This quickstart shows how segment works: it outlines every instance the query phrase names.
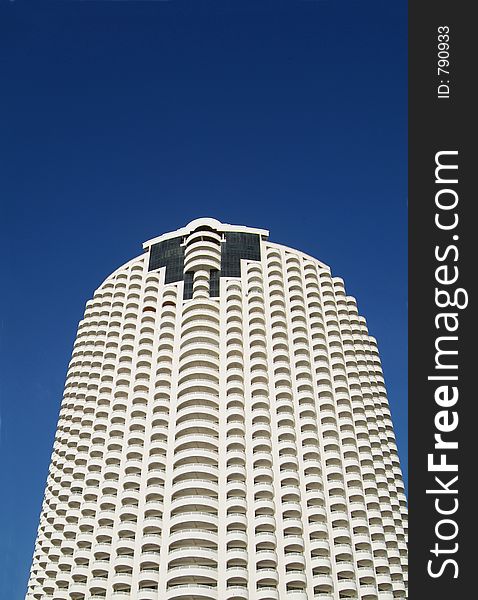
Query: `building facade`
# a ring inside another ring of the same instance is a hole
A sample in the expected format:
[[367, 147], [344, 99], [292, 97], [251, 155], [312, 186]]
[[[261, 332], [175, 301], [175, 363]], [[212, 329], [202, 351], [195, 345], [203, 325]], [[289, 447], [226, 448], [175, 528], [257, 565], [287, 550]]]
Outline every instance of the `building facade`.
[[212, 219], [199, 219], [180, 229], [144, 243], [144, 253], [118, 269], [104, 281], [89, 301], [79, 327], [68, 372], [41, 515], [27, 595], [28, 600], [333, 600], [343, 599], [386, 600], [406, 597], [406, 500], [377, 346], [340, 278], [332, 276], [329, 267], [302, 252], [268, 241], [268, 231], [224, 224]]

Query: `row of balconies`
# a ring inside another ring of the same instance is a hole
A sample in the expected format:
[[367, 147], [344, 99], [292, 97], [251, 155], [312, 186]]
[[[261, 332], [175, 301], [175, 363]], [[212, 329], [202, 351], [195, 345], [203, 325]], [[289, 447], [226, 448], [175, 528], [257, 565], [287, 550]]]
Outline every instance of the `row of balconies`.
[[[366, 558], [370, 565], [375, 561], [375, 566], [380, 568], [385, 567], [389, 568], [391, 574], [399, 573], [399, 562], [389, 564], [385, 553], [382, 558], [373, 557], [371, 550], [356, 550], [355, 555], [359, 563], [357, 568], [360, 573], [365, 573], [365, 567], [360, 567]], [[217, 547], [203, 547], [199, 545], [191, 547], [180, 547], [169, 551], [168, 556], [176, 555], [178, 559], [189, 556], [200, 558], [217, 558]], [[336, 561], [340, 570], [351, 568], [351, 561], [352, 547], [347, 544], [339, 544], [332, 548], [336, 556]], [[57, 564], [65, 568], [73, 568], [73, 575], [78, 569], [87, 568], [77, 561], [84, 560], [80, 556], [88, 556], [88, 550], [81, 550], [76, 553], [76, 559], [71, 555], [60, 559]], [[118, 555], [111, 564], [115, 569], [119, 568], [123, 570], [133, 566], [136, 560], [133, 555]], [[237, 560], [239, 558], [246, 559], [248, 554], [245, 548], [232, 548], [228, 549], [226, 554], [228, 562]], [[277, 558], [274, 549], [256, 551], [255, 556], [263, 562], [276, 563]], [[286, 564], [294, 564], [299, 558], [302, 565], [305, 559], [304, 552], [289, 552], [286, 548], [285, 556]], [[310, 560], [313, 568], [330, 567], [330, 559], [325, 556], [311, 556]], [[107, 554], [107, 559], [95, 559], [91, 566], [92, 570], [105, 568], [111, 562]], [[141, 556], [158, 556], [158, 552], [143, 551]], [[321, 548], [328, 551], [328, 544], [327, 540], [321, 540]], [[56, 572], [56, 567], [51, 566], [48, 571]], [[78, 563], [76, 568], [74, 564], [75, 559]], [[204, 532], [210, 535], [209, 529]], [[140, 564], [148, 565], [147, 561]], [[200, 552], [196, 556], [195, 552]]]
[[[176, 590], [180, 587], [184, 592], [186, 588], [203, 588], [216, 589], [216, 580], [206, 577], [198, 568], [190, 570], [181, 577], [170, 579], [167, 584], [168, 590]], [[333, 592], [334, 580], [327, 574], [317, 574], [312, 576], [312, 582], [314, 586], [314, 597], [322, 597]], [[234, 577], [232, 569], [226, 571], [227, 581], [226, 591], [241, 589], [245, 592], [247, 598], [247, 589], [248, 575], [247, 570], [238, 570]], [[257, 580], [257, 590], [270, 592], [277, 591], [277, 573], [270, 569], [268, 574], [265, 569]], [[305, 589], [296, 586], [306, 583], [305, 575], [299, 571], [286, 573], [286, 579], [287, 595], [299, 592], [304, 593]], [[362, 598], [373, 592], [377, 593], [377, 586], [368, 578], [360, 578], [358, 583]], [[348, 590], [353, 591], [357, 590], [356, 580], [349, 576], [340, 578], [336, 586], [341, 591]], [[97, 592], [107, 592], [103, 578], [96, 578], [90, 581], [89, 585], [104, 586], [95, 588]], [[388, 596], [382, 594], [387, 589], [392, 587], [388, 580], [384, 583], [378, 583], [380, 598]], [[145, 589], [144, 585], [150, 584], [153, 590], [156, 582], [151, 580], [138, 583], [140, 592]], [[86, 586], [86, 583], [77, 582], [71, 584], [69, 591], [73, 591]], [[405, 585], [400, 581], [396, 581], [393, 586], [394, 591], [406, 590]], [[119, 579], [107, 582], [113, 584], [120, 582], [126, 585], [130, 582], [126, 576], [123, 580]], [[47, 591], [55, 587], [47, 581], [43, 586]]]
[[[387, 478], [379, 473], [375, 475], [375, 471], [371, 468], [367, 471], [367, 467], [364, 465], [362, 471], [366, 476], [368, 471], [373, 478], [374, 481], [379, 483], [381, 485], [385, 485], [390, 483]], [[333, 474], [334, 472], [338, 474], [341, 472], [340, 467], [332, 465], [328, 465], [327, 472], [329, 474]], [[139, 460], [126, 460], [125, 466], [131, 465], [132, 467], [137, 464], [141, 464]], [[68, 478], [68, 475], [63, 472], [62, 474], [63, 482], [72, 483], [73, 481], [72, 477]], [[115, 473], [115, 466], [109, 465], [111, 466], [106, 467], [108, 473], [108, 468], [110, 469], [111, 475]], [[353, 481], [354, 473], [347, 474], [346, 472], [346, 477], [350, 477]], [[137, 474], [131, 473], [128, 475], [135, 477], [140, 475], [139, 469]], [[315, 463], [318, 468], [320, 464], [319, 459], [316, 459]], [[217, 451], [208, 451], [214, 454], [214, 456], [217, 456]], [[115, 456], [120, 456], [120, 452], [115, 452]], [[264, 438], [261, 438], [261, 442], [263, 444]], [[76, 472], [81, 472], [81, 466], [78, 471]], [[375, 489], [375, 484], [371, 486]], [[116, 470], [118, 470], [118, 467], [116, 467]], [[186, 450], [182, 452], [187, 452]], [[262, 452], [261, 454], [266, 454]], [[244, 452], [241, 453], [244, 455]], [[367, 479], [364, 480], [367, 482]], [[238, 455], [236, 454], [236, 456], [240, 456]], [[205, 436], [208, 437], [210, 436]], [[237, 454], [237, 449], [236, 452]], [[154, 461], [154, 456], [153, 459]], [[96, 461], [99, 462], [101, 461]], [[98, 481], [99, 484], [99, 480]]]
[[[376, 551], [403, 547], [393, 532], [382, 533], [381, 527], [377, 527], [375, 533], [367, 528], [364, 523], [358, 523], [358, 527], [354, 527], [352, 534], [343, 524], [347, 523], [345, 514], [342, 520], [339, 515], [336, 521], [332, 521], [332, 527], [328, 527], [324, 521], [309, 521], [308, 529], [311, 540], [319, 533], [327, 537], [328, 531], [342, 546], [345, 538], [348, 545], [352, 536], [355, 543], [364, 543], [373, 547]], [[217, 535], [217, 514], [196, 511], [182, 513], [172, 517], [170, 522], [171, 530], [171, 535], [188, 533], [190, 538], [193, 533], [195, 539], [201, 539], [205, 533], [208, 539]], [[231, 535], [236, 540], [242, 540], [247, 543], [246, 527], [247, 521], [242, 513], [229, 514], [226, 519], [227, 535]], [[272, 517], [260, 516], [254, 520], [257, 542], [268, 540], [275, 545], [276, 539], [274, 531], [262, 531], [261, 527], [275, 527], [275, 521]], [[297, 518], [284, 519], [285, 528], [282, 532], [284, 539], [293, 538], [303, 549], [303, 544], [301, 536], [302, 522]], [[142, 524], [147, 527], [143, 531], [142, 543], [155, 541], [160, 533], [153, 533], [152, 528], [161, 528], [162, 522], [159, 517], [147, 517]], [[93, 542], [93, 532], [80, 533], [81, 540], [67, 539], [60, 540], [62, 551], [80, 549], [77, 543], [82, 542], [85, 547]], [[95, 551], [112, 545], [111, 528], [101, 528], [96, 533]], [[134, 549], [135, 542], [127, 537], [120, 538], [114, 544], [119, 547]], [[207, 529], [191, 529], [188, 523], [208, 525]], [[43, 544], [45, 548], [49, 547], [51, 555], [56, 547]], [[124, 532], [134, 531], [134, 522]], [[58, 543], [57, 550], [61, 551]], [[237, 519], [242, 519], [241, 523]], [[238, 524], [241, 528], [237, 529]]]

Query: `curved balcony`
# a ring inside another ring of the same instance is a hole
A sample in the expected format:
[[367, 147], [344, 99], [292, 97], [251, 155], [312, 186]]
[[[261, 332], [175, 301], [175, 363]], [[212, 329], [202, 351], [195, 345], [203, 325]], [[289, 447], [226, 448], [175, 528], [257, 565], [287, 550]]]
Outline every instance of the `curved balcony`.
[[218, 476], [218, 468], [216, 464], [209, 464], [205, 463], [195, 462], [195, 463], [183, 465], [176, 467], [173, 472], [173, 485], [178, 482], [185, 478], [185, 476], [195, 474], [193, 475], [201, 476], [205, 475], [204, 479], [213, 479], [215, 480]]
[[[199, 420], [189, 420], [176, 426], [175, 441], [176, 448], [180, 444], [198, 441], [198, 436], [208, 436], [216, 440], [217, 438], [218, 425], [211, 421], [197, 419]], [[186, 440], [183, 438], [191, 436], [190, 440], [184, 441]]]
[[227, 586], [226, 591], [226, 600], [248, 600], [249, 596], [248, 591], [246, 586], [242, 586], [232, 584]]
[[170, 517], [170, 524], [171, 532], [179, 531], [183, 529], [182, 524], [189, 530], [192, 529], [195, 524], [206, 529], [217, 528], [218, 518], [217, 514], [207, 512], [191, 511], [187, 512], [179, 513]]
[[185, 347], [181, 347], [179, 354], [180, 365], [193, 360], [207, 358], [207, 360], [215, 360], [217, 366], [219, 358], [219, 348], [217, 343], [211, 343], [211, 341], [207, 341], [200, 338], [194, 345], [190, 347], [187, 344]]
[[287, 589], [286, 594], [287, 600], [308, 600], [307, 592], [303, 589]]
[[201, 320], [204, 316], [211, 317], [214, 321], [219, 322], [219, 311], [218, 307], [216, 303], [209, 300], [198, 299], [195, 303], [192, 303], [184, 306], [182, 314], [183, 324], [186, 319], [194, 318]]
[[189, 495], [184, 495], [174, 498], [171, 503], [171, 514], [174, 515], [177, 509], [194, 506], [201, 510], [203, 508], [213, 509], [216, 512], [218, 508], [218, 497], [209, 495], [187, 494]]
[[179, 584], [168, 586], [166, 594], [166, 600], [183, 600], [186, 598], [194, 598], [194, 600], [218, 600], [217, 589], [216, 585], [196, 584]]
[[347, 579], [342, 579], [338, 578], [337, 587], [339, 593], [345, 594], [345, 593], [354, 597], [354, 593], [356, 596], [357, 590], [357, 585], [355, 579], [351, 578]]
[[202, 317], [189, 320], [182, 325], [182, 340], [183, 344], [193, 336], [210, 338], [215, 341], [218, 341], [220, 328], [219, 318], [211, 315], [210, 317]]
[[72, 582], [69, 587], [69, 590], [70, 594], [78, 594], [78, 595], [87, 593], [86, 592], [86, 583], [82, 582]]
[[199, 270], [207, 269], [208, 270], [213, 269], [220, 270], [221, 256], [220, 247], [217, 246], [215, 242], [204, 241], [195, 241], [190, 245], [188, 244], [185, 251], [184, 270], [195, 272]]
[[[264, 549], [260, 550], [256, 550], [257, 565], [266, 563], [276, 565], [278, 560], [276, 551], [272, 549]], [[228, 556], [229, 559], [229, 553]]]
[[183, 491], [189, 491], [194, 490], [194, 493], [200, 496], [206, 495], [209, 496], [211, 492], [216, 496], [218, 492], [218, 480], [194, 478], [189, 479], [185, 479], [175, 482], [172, 487], [172, 491], [173, 495]]
[[279, 592], [275, 586], [261, 586], [256, 589], [253, 596], [254, 600], [279, 600]]
[[[175, 531], [171, 531], [169, 540], [171, 545], [181, 542], [190, 542], [194, 540], [198, 542], [198, 546], [201, 546], [200, 542], [205, 542], [204, 546], [211, 543], [217, 546], [218, 537], [217, 530], [195, 527], [187, 529], [182, 528]], [[245, 540], [247, 543], [247, 535]]]
[[149, 567], [159, 567], [160, 563], [160, 555], [159, 546], [157, 546], [158, 550], [150, 550], [146, 549], [142, 551], [140, 557], [142, 565], [146, 565]]
[[[230, 530], [226, 532], [226, 539], [228, 546], [232, 542], [240, 542], [246, 546], [248, 542], [248, 537], [246, 532], [242, 530]], [[258, 541], [257, 539], [256, 537], [256, 541]], [[275, 541], [275, 535], [274, 538]]]
[[199, 401], [199, 399], [195, 402], [188, 405], [184, 403], [184, 398], [180, 409], [179, 406], [176, 417], [177, 419], [176, 423], [178, 424], [188, 420], [194, 420], [198, 418], [198, 415], [204, 415], [203, 418], [217, 422], [219, 412], [218, 405], [216, 401], [205, 403], [205, 400]]
[[169, 550], [168, 556], [171, 560], [178, 561], [186, 560], [195, 561], [198, 559], [203, 559], [217, 562], [218, 554], [217, 546], [210, 547], [195, 545], [193, 546], [182, 546]]
[[181, 340], [180, 353], [184, 352], [191, 349], [196, 349], [196, 345], [198, 342], [209, 345], [217, 349], [219, 348], [219, 326], [210, 327], [208, 323], [207, 329], [203, 324], [202, 328], [193, 327], [189, 327], [187, 331], [182, 334]]
[[[187, 451], [191, 454], [191, 450], [201, 449], [205, 448], [217, 453], [219, 441], [217, 433], [218, 432], [205, 434], [205, 433], [198, 434], [188, 433], [175, 440], [175, 453], [176, 455], [183, 451]], [[166, 444], [164, 446], [166, 449]]]
[[132, 596], [131, 597], [131, 592], [126, 590], [113, 590], [112, 593], [114, 600], [131, 600]]
[[139, 587], [135, 600], [157, 600], [158, 598], [158, 591], [157, 587], [155, 588], [151, 588], [149, 587], [145, 588]]

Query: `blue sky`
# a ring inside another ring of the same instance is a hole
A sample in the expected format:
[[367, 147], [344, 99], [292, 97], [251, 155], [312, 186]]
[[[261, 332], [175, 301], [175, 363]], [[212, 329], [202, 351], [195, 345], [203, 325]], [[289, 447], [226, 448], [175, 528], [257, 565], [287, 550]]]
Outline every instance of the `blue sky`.
[[0, 67], [2, 74], [0, 157], [3, 280], [1, 361], [2, 377], [1, 453], [2, 467], [0, 573], [0, 599], [21, 600], [24, 596], [66, 369], [85, 302], [109, 272], [141, 252], [141, 242], [202, 216], [269, 229], [273, 240], [302, 250], [331, 265], [334, 274], [342, 276], [379, 343], [404, 471], [407, 458], [407, 321], [407, 204], [407, 18], [405, 2], [273, 0], [131, 2], [29, 2], [18, 0], [0, 6]]

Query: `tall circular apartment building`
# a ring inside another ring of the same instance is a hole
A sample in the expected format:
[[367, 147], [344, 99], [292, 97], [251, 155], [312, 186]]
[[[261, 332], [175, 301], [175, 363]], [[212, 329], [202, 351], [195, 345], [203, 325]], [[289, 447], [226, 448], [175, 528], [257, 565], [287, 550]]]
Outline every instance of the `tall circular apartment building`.
[[328, 266], [299, 251], [270, 242], [266, 230], [223, 224], [213, 219], [197, 219], [181, 229], [144, 243], [144, 253], [110, 274], [87, 304], [84, 319], [80, 322], [67, 377], [26, 598], [32, 600], [333, 600], [345, 599], [384, 600], [406, 597], [406, 503], [395, 441], [376, 343], [340, 278], [332, 277]]

